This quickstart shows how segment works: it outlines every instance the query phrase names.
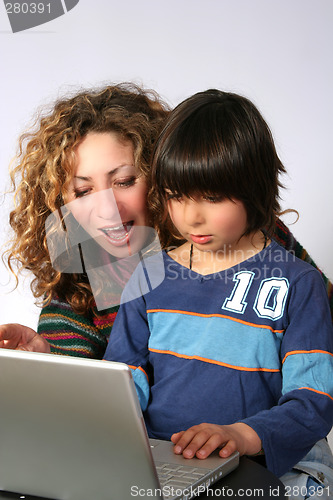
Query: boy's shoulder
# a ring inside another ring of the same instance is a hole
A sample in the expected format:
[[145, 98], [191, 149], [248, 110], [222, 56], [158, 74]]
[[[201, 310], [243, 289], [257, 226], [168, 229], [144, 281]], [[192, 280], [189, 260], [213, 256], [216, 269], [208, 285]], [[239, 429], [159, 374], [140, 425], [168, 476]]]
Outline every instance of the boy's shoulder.
[[161, 250], [146, 256], [142, 255], [137, 257], [137, 264], [129, 279], [128, 280], [121, 297], [121, 303], [129, 302], [135, 299], [142, 297], [156, 288], [163, 282], [165, 275], [164, 251]]
[[284, 272], [291, 274], [296, 277], [304, 275], [308, 273], [313, 273], [316, 275], [321, 276], [320, 271], [314, 266], [308, 262], [305, 261], [296, 256], [294, 251], [287, 250], [283, 247], [276, 241], [272, 239], [272, 241], [268, 248], [267, 257], [269, 261], [279, 269]]

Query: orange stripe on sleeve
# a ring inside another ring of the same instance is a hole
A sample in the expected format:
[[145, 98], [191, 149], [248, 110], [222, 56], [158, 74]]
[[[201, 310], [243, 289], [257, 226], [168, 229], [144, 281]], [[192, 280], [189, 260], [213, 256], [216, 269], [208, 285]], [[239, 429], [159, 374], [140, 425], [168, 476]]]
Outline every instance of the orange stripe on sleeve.
[[282, 365], [283, 364], [288, 356], [298, 354], [308, 354], [315, 353], [328, 354], [331, 356], [333, 356], [333, 354], [327, 351], [321, 350], [308, 350], [310, 351], [302, 350], [297, 350], [293, 351], [287, 352], [282, 361]]
[[259, 368], [243, 367], [232, 365], [219, 361], [201, 357], [199, 356], [193, 356], [182, 354], [176, 352], [149, 348], [150, 351], [155, 353], [172, 355], [180, 358], [189, 359], [194, 359], [200, 361], [230, 368], [243, 371], [257, 372], [278, 372], [281, 370], [277, 369]]
[[138, 370], [142, 371], [145, 375], [149, 383], [149, 379], [147, 374], [143, 368], [139, 366], [139, 367], [131, 365], [127, 365], [132, 369], [135, 370], [139, 369]]
[[328, 397], [332, 400], [333, 400], [333, 397], [329, 394], [322, 391], [317, 390], [309, 387], [301, 387], [297, 389], [302, 390], [307, 390], [312, 391], [319, 394], [324, 395]]

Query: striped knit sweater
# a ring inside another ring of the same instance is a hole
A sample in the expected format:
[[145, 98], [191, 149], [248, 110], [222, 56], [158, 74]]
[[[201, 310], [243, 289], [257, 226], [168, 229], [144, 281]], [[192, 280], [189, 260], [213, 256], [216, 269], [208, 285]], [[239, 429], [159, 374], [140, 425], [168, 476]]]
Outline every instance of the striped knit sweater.
[[[38, 328], [37, 332], [48, 341], [51, 347], [51, 352], [57, 354], [68, 355], [101, 359], [105, 352], [109, 337], [119, 306], [116, 306], [100, 313], [96, 314], [96, 310], [92, 310], [89, 315], [82, 315], [75, 313], [69, 304], [55, 297], [50, 303], [42, 309], [39, 320]], [[279, 220], [277, 221], [275, 238], [280, 245], [292, 252], [299, 258], [318, 268], [306, 251], [294, 237], [287, 227]], [[328, 294], [333, 318], [333, 285], [323, 273], [322, 274]]]
[[75, 313], [68, 303], [57, 298], [53, 298], [50, 303], [41, 310], [37, 332], [49, 342], [52, 353], [72, 356], [102, 359], [107, 345], [108, 340], [119, 306], [114, 307], [95, 315], [93, 310], [88, 316]]

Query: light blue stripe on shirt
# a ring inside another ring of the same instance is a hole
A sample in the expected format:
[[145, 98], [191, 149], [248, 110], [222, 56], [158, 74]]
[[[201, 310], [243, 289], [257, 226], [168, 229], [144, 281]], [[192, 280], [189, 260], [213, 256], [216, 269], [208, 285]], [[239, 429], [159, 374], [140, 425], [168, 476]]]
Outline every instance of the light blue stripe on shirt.
[[273, 332], [269, 329], [241, 323], [228, 318], [216, 317], [203, 317], [175, 312], [158, 311], [148, 313], [148, 320], [151, 333], [149, 344], [150, 349], [162, 351], [171, 351], [183, 356], [193, 356], [219, 362], [238, 367], [258, 369], [279, 370], [281, 366], [279, 351], [281, 341], [283, 334]]
[[333, 380], [332, 376], [333, 368], [333, 356], [328, 353], [322, 352], [314, 352], [304, 353], [302, 352], [288, 355], [283, 365], [283, 380], [287, 381], [287, 383], [283, 384], [282, 393], [284, 394], [295, 389], [302, 387], [306, 387], [329, 394], [333, 397]]
[[143, 371], [139, 369], [133, 369], [131, 366], [131, 370], [136, 389], [141, 407], [143, 411], [147, 408], [149, 397], [150, 391], [149, 384], [147, 378], [147, 377]]

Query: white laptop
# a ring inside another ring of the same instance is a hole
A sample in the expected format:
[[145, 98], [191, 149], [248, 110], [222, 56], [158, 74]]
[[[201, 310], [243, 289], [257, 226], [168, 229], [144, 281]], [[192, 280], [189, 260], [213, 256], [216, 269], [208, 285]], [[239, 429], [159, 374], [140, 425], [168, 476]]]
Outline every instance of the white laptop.
[[[149, 442], [130, 370], [125, 364], [46, 354], [0, 349], [0, 490], [19, 493], [17, 498], [27, 498], [31, 495], [60, 500], [128, 500], [135, 498], [189, 499], [237, 467], [239, 459], [237, 453], [226, 459], [219, 458], [217, 454], [204, 460], [194, 459], [189, 460], [173, 454], [171, 442], [154, 440]], [[180, 474], [175, 483], [171, 482], [173, 474]], [[183, 465], [188, 469], [184, 473], [178, 471]], [[158, 479], [157, 469], [161, 469], [161, 479]]]

